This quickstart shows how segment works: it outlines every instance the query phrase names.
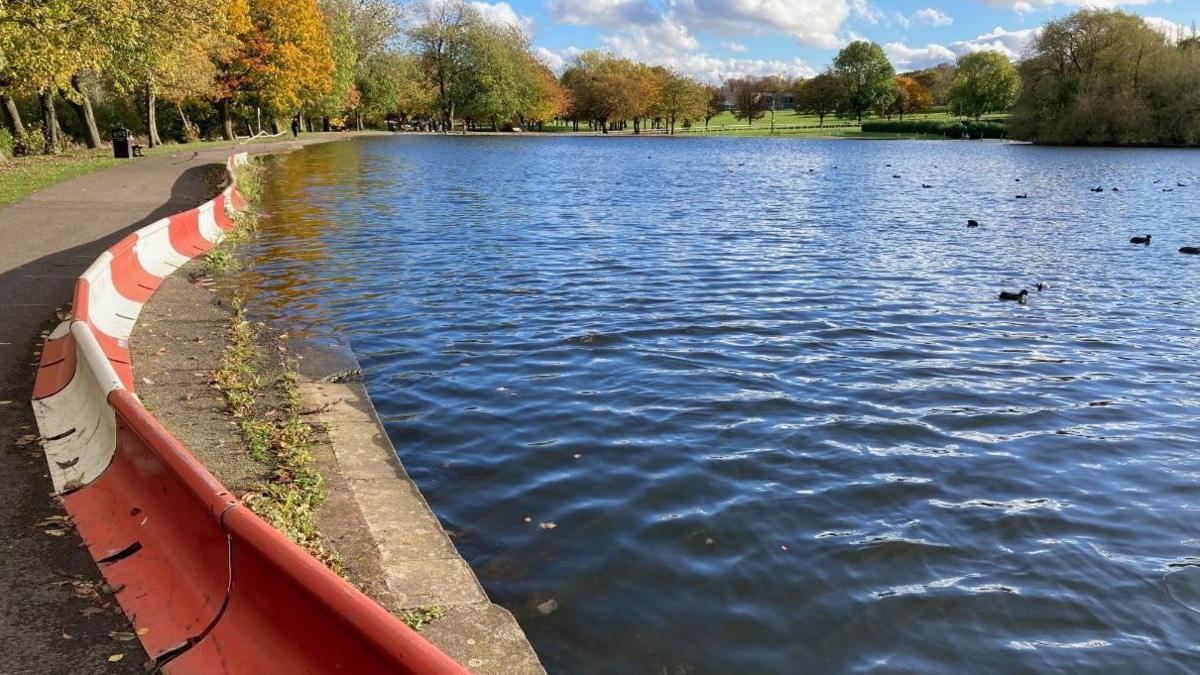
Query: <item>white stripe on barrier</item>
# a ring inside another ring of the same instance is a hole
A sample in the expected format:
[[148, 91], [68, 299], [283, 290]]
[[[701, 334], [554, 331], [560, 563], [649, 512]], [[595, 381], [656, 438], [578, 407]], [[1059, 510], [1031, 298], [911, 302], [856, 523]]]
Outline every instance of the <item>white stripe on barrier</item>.
[[169, 229], [170, 219], [164, 218], [137, 231], [138, 241], [135, 248], [139, 264], [144, 270], [156, 276], [165, 278], [188, 262], [191, 259], [175, 250], [170, 241]]
[[[108, 467], [115, 449], [115, 415], [106, 398], [113, 386], [116, 375], [86, 325], [81, 322], [65, 322], [56, 329], [56, 333], [68, 325], [76, 340], [76, 369], [70, 381], [59, 393], [32, 402], [55, 491], [60, 493], [81, 487], [96, 479]], [[87, 336], [81, 341], [81, 331], [76, 327], [81, 327]], [[109, 372], [99, 376], [97, 372], [105, 369]], [[102, 365], [97, 369], [97, 358]]]
[[81, 277], [89, 282], [88, 305], [88, 320], [100, 331], [119, 340], [127, 340], [140, 313], [143, 304], [124, 297], [114, 285], [111, 267], [113, 256], [111, 252], [105, 250]]
[[202, 237], [210, 243], [218, 243], [224, 236], [224, 231], [217, 225], [214, 215], [214, 209], [215, 203], [211, 200], [198, 207], [198, 214], [199, 230]]
[[76, 341], [80, 357], [88, 362], [90, 369], [90, 374], [102, 391], [103, 397], [107, 402], [107, 397], [114, 389], [124, 389], [121, 379], [107, 357], [88, 324], [84, 322], [74, 321], [71, 326], [70, 330]]

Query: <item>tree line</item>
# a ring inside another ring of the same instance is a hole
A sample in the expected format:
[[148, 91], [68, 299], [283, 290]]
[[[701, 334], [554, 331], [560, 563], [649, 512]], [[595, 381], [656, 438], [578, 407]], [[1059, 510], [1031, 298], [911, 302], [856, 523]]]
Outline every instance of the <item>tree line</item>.
[[518, 27], [489, 20], [465, 0], [430, 0], [420, 5], [398, 5], [392, 0], [109, 0], [10, 0], [0, 3], [0, 103], [10, 139], [29, 152], [57, 152], [69, 136], [93, 148], [101, 144], [101, 130], [122, 121], [155, 145], [166, 136], [180, 141], [278, 130], [293, 119], [304, 129], [366, 126], [389, 120], [431, 130], [536, 128], [553, 120], [601, 132], [618, 130], [674, 132], [678, 127], [709, 123], [723, 109], [750, 125], [790, 96], [797, 111], [814, 115], [822, 126], [829, 115], [854, 120], [899, 118], [937, 108], [971, 119], [1011, 111], [1011, 136], [1052, 143], [1200, 144], [1200, 38], [1162, 35], [1139, 17], [1116, 11], [1082, 10], [1045, 26], [1018, 65], [997, 51], [979, 51], [928, 69], [898, 73], [879, 45], [860, 39], [840, 50], [826, 71], [808, 79], [783, 76], [733, 78], [715, 87], [675, 71], [596, 51], [579, 53], [558, 76], [533, 53], [528, 35]]

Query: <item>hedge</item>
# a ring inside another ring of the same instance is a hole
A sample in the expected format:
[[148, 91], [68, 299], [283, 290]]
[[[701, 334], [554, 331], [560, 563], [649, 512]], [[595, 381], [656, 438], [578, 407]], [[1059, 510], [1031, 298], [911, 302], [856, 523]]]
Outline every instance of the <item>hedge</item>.
[[969, 121], [903, 120], [904, 121], [873, 120], [862, 123], [862, 131], [876, 133], [912, 133], [940, 135], [950, 138], [960, 138], [966, 133], [971, 139], [992, 138], [1004, 138], [1007, 134], [1007, 125], [999, 122]]

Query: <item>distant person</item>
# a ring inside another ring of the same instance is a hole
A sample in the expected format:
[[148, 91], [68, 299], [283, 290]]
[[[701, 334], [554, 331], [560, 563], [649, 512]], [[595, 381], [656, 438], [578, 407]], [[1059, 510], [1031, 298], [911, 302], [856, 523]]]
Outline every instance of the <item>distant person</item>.
[[294, 118], [291, 123], [291, 130], [293, 134], [293, 137], [298, 137], [300, 127], [299, 118]]

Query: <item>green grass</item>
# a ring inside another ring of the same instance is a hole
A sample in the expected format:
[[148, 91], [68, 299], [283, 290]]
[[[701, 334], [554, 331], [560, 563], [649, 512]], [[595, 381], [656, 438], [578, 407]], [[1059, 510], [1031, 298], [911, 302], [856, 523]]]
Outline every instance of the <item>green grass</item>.
[[[40, 155], [28, 157], [9, 158], [6, 164], [0, 164], [0, 206], [18, 202], [41, 189], [101, 169], [117, 166], [133, 160], [116, 159], [112, 157], [111, 145], [106, 143], [103, 147], [96, 149], [74, 149], [58, 155]], [[293, 139], [289, 134], [273, 139], [258, 139], [245, 146], [238, 145], [235, 141], [216, 140], [187, 143], [169, 143], [144, 150], [147, 156], [194, 151], [219, 146], [238, 147], [249, 147], [274, 142], [285, 142]]]
[[[856, 120], [839, 118], [831, 114], [825, 117], [825, 128], [819, 128], [820, 120], [816, 115], [798, 113], [793, 110], [782, 110], [775, 113], [776, 135], [801, 136], [817, 138], [902, 139], [941, 139], [942, 136], [926, 134], [874, 134], [864, 133], [859, 130]], [[735, 118], [732, 112], [725, 111], [719, 114], [710, 121], [706, 132], [704, 123], [694, 124], [690, 130], [677, 125], [677, 135], [763, 136], [771, 134], [771, 112], [750, 125]], [[906, 115], [904, 119], [950, 121], [962, 119], [943, 111]], [[572, 131], [571, 125], [545, 125], [545, 133], [560, 133]], [[989, 115], [983, 120], [1004, 120], [1007, 115]], [[591, 133], [586, 125], [581, 124], [580, 133]], [[789, 126], [803, 126], [812, 128], [794, 129], [782, 128]], [[632, 133], [632, 127], [624, 133]]]
[[93, 171], [118, 165], [126, 160], [115, 159], [95, 151], [88, 151], [97, 153], [91, 155], [19, 158], [10, 161], [9, 166], [0, 166], [0, 206], [17, 202], [25, 198], [34, 192], [43, 188]]

